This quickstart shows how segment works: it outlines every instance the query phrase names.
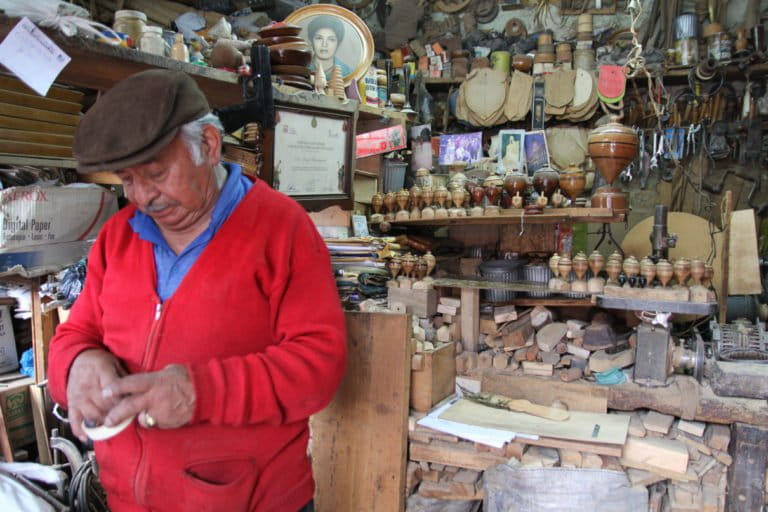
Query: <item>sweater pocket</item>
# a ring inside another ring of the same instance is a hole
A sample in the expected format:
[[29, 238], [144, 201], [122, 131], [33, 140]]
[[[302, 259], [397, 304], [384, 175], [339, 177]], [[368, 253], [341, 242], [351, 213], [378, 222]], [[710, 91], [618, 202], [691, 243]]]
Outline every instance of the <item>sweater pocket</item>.
[[223, 457], [215, 457], [191, 462], [183, 469], [182, 495], [185, 506], [183, 510], [204, 512], [209, 511], [247, 512], [254, 509], [251, 502], [259, 479], [259, 473], [255, 460], [241, 455]]

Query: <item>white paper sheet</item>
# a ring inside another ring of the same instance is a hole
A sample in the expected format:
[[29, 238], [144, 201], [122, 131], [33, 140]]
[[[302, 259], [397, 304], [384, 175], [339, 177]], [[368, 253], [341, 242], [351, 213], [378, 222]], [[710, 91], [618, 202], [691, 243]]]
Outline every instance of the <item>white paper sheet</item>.
[[56, 78], [64, 67], [70, 62], [71, 58], [31, 21], [24, 16], [12, 29], [0, 45], [0, 62], [40, 95], [45, 96]]
[[503, 447], [505, 443], [513, 441], [517, 437], [536, 440], [539, 436], [531, 435], [522, 435], [511, 431], [494, 429], [470, 425], [468, 424], [444, 420], [440, 419], [439, 416], [456, 402], [457, 398], [446, 403], [435, 409], [428, 415], [417, 422], [420, 425], [448, 434], [454, 435], [458, 437], [482, 444], [498, 448]]

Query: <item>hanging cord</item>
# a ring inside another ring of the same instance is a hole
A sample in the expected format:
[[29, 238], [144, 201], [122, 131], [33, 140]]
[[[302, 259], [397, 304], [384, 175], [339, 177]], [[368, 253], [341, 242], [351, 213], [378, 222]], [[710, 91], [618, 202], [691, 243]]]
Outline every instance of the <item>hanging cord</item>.
[[664, 113], [658, 107], [654, 95], [653, 78], [646, 66], [645, 59], [643, 55], [643, 47], [639, 40], [636, 25], [643, 11], [642, 4], [639, 0], [631, 0], [628, 5], [631, 20], [630, 29], [632, 36], [632, 48], [627, 57], [627, 61], [625, 67], [627, 78], [633, 78], [644, 72], [648, 82], [648, 93], [655, 117], [659, 120]]
[[68, 492], [68, 499], [69, 505], [74, 512], [105, 512], [109, 510], [106, 499], [106, 495], [97, 478], [96, 471], [95, 459], [91, 457], [81, 465], [72, 477]]

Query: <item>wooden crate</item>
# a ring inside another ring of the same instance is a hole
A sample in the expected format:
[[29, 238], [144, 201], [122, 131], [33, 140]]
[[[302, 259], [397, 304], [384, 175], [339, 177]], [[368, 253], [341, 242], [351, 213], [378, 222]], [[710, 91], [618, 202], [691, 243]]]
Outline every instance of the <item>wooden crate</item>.
[[435, 289], [388, 288], [388, 305], [391, 310], [394, 303], [398, 302], [404, 304], [406, 308], [406, 313], [415, 315], [419, 317], [429, 317], [437, 314], [437, 293]]
[[456, 371], [455, 356], [455, 343], [448, 343], [433, 351], [420, 353], [423, 358], [423, 367], [419, 370], [412, 369], [411, 374], [410, 407], [418, 411], [429, 411], [434, 405], [454, 392]]

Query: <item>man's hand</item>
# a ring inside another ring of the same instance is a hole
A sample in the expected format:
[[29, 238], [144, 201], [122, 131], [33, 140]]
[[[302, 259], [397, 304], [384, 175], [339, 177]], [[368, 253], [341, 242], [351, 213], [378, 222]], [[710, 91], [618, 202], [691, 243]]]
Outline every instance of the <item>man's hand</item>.
[[105, 397], [101, 391], [126, 373], [116, 357], [107, 351], [99, 349], [92, 349], [81, 352], [74, 360], [70, 368], [67, 388], [68, 416], [73, 433], [82, 441], [86, 442], [88, 438], [82, 428], [82, 421], [100, 425], [109, 411], [119, 402], [111, 397]]
[[[144, 427], [175, 428], [188, 424], [193, 418], [195, 403], [195, 393], [194, 386], [185, 367], [181, 365], [170, 365], [161, 371], [130, 375], [116, 380], [103, 390], [104, 399], [111, 400], [116, 398], [120, 401], [108, 412], [103, 425], [110, 427], [133, 415], [138, 415], [139, 421]], [[146, 414], [154, 420], [154, 424], [148, 424]]]

